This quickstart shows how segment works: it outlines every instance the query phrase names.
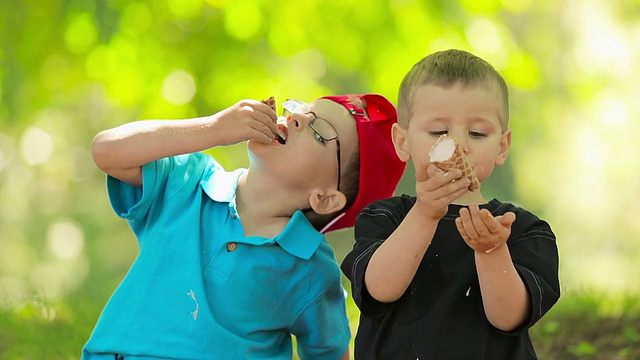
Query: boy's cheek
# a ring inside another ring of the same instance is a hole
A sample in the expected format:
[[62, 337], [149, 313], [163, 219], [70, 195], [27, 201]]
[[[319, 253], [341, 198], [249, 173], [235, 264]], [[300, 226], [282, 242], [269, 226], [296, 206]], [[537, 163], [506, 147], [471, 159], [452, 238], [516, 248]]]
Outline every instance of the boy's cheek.
[[492, 166], [474, 165], [473, 169], [480, 183], [481, 183], [488, 178], [493, 170], [494, 167]]

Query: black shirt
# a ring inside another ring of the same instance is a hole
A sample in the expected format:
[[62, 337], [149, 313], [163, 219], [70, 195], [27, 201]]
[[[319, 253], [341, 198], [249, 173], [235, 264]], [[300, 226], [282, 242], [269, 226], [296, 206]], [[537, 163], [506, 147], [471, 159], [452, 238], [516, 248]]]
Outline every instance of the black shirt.
[[353, 297], [362, 314], [355, 340], [355, 358], [364, 360], [389, 359], [397, 360], [412, 359], [479, 359], [498, 360], [537, 359], [528, 331], [557, 301], [560, 295], [558, 275], [558, 253], [555, 236], [547, 223], [524, 209], [494, 199], [481, 207], [490, 210], [495, 217], [510, 211], [517, 214], [507, 243], [514, 264], [529, 293], [531, 308], [528, 319], [515, 330], [504, 332], [493, 327], [485, 317], [474, 258], [474, 251], [464, 242], [454, 223], [462, 206], [450, 205], [447, 213], [439, 223], [433, 239], [411, 283], [401, 298], [392, 303], [381, 303], [371, 297], [364, 283], [365, 271], [373, 253], [399, 225], [416, 201], [415, 197], [405, 195], [375, 202], [364, 209], [357, 218], [354, 229], [356, 241], [354, 248], [344, 259], [341, 269], [351, 281]]

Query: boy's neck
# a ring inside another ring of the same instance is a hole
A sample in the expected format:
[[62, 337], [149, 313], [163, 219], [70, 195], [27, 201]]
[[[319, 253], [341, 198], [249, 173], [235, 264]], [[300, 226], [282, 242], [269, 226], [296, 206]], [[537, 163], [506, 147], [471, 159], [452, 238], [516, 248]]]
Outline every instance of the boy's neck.
[[290, 191], [283, 189], [275, 184], [270, 184], [268, 179], [257, 179], [252, 176], [250, 170], [239, 176], [236, 197], [236, 207], [244, 229], [245, 236], [259, 236], [268, 238], [278, 236], [286, 226], [297, 208], [292, 204], [286, 202], [292, 198]]
[[487, 203], [487, 200], [483, 197], [481, 193], [481, 189], [477, 189], [476, 191], [468, 191], [464, 194], [458, 198], [453, 201], [452, 204], [461, 205], [466, 205], [475, 204], [479, 205]]

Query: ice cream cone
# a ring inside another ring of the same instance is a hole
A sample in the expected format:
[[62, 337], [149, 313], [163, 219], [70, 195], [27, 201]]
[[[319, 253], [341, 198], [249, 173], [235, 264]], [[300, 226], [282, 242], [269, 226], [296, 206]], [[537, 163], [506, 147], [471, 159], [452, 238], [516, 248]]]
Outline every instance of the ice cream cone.
[[275, 112], [276, 110], [276, 102], [274, 97], [272, 96], [265, 100], [261, 100], [262, 103], [267, 105], [271, 107]]
[[463, 151], [459, 145], [456, 138], [446, 135], [441, 135], [431, 150], [429, 155], [431, 162], [439, 168], [445, 171], [455, 169], [459, 169], [462, 171], [463, 177], [467, 177], [470, 181], [469, 190], [472, 191], [480, 187], [480, 183], [475, 173], [467, 161]]

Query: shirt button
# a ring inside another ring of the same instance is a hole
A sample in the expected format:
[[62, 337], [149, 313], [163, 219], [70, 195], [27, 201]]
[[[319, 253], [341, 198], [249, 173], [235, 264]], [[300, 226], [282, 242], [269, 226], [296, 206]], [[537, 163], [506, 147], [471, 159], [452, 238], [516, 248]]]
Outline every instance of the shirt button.
[[232, 252], [236, 250], [237, 248], [237, 243], [233, 242], [228, 242], [226, 246], [228, 252]]
[[232, 219], [236, 219], [238, 217], [235, 215], [231, 215]]

